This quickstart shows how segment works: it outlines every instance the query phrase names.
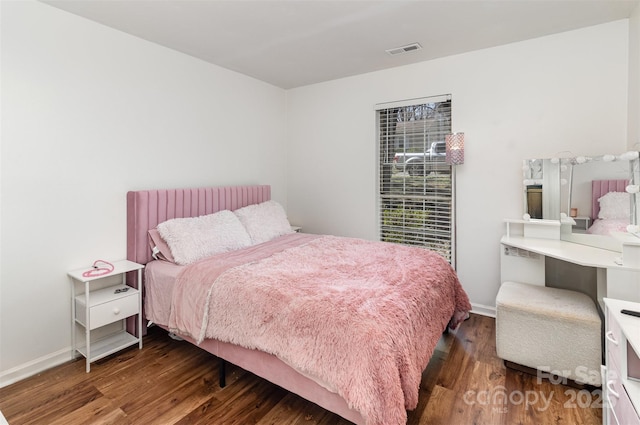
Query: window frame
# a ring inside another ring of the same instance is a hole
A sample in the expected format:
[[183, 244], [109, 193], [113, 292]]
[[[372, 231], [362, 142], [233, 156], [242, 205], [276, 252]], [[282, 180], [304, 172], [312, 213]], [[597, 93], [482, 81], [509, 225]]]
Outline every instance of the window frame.
[[[377, 196], [376, 209], [379, 240], [423, 247], [438, 252], [455, 268], [456, 264], [455, 188], [455, 166], [446, 163], [442, 147], [446, 135], [452, 132], [452, 101], [451, 94], [379, 104], [375, 108], [376, 130]], [[416, 158], [422, 168], [409, 172], [406, 163], [401, 166], [390, 158], [398, 159], [398, 153], [403, 154], [404, 161]], [[400, 118], [401, 113], [413, 113], [412, 117]], [[439, 120], [432, 129], [434, 119]], [[415, 132], [422, 124], [424, 129]], [[407, 190], [408, 185], [415, 186]], [[401, 181], [402, 189], [398, 187]]]

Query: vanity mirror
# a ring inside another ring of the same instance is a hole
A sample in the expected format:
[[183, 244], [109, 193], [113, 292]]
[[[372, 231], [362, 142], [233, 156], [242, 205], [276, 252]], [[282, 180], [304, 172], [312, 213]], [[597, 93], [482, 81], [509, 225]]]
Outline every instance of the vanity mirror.
[[[640, 200], [638, 193], [640, 182], [640, 161], [636, 150], [617, 155], [605, 155], [594, 157], [579, 156], [568, 158], [524, 160], [523, 174], [525, 214], [529, 214], [531, 218], [539, 218], [562, 221], [561, 240], [613, 250], [621, 249], [618, 241], [611, 236], [611, 232], [626, 232], [630, 230], [640, 237], [636, 228], [627, 226], [639, 224]], [[535, 191], [538, 187], [541, 192], [539, 197], [543, 207], [537, 210]]]
[[523, 161], [524, 210], [527, 215], [532, 219], [560, 220], [560, 178], [558, 161], [551, 159], [528, 159]]

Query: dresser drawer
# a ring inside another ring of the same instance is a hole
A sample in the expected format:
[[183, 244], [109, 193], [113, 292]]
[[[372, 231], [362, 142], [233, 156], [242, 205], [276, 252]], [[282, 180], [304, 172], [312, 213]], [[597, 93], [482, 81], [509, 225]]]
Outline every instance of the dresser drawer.
[[607, 328], [605, 332], [606, 348], [608, 354], [613, 358], [618, 359], [622, 359], [622, 350], [623, 336], [619, 325], [609, 309], [607, 312]]
[[613, 414], [611, 402], [610, 404], [609, 400], [609, 395], [607, 392], [607, 385], [608, 367], [602, 364], [601, 369], [602, 395], [602, 409], [603, 425], [618, 425], [616, 420]]
[[640, 425], [640, 420], [630, 400], [626, 390], [623, 384], [623, 380], [621, 375], [618, 362], [610, 358], [607, 368], [607, 376], [605, 393], [607, 398], [606, 402], [611, 406], [611, 409], [616, 421], [609, 420], [610, 423], [617, 423], [620, 425]]
[[612, 407], [613, 414], [620, 425], [640, 425], [640, 420], [623, 386], [620, 381], [607, 381], [607, 387], [608, 401]]
[[[138, 291], [132, 291], [132, 293], [107, 301], [97, 304], [91, 305], [89, 310], [90, 318], [89, 317], [90, 324], [89, 329], [93, 330], [97, 328], [126, 318], [133, 315], [138, 314], [139, 310]], [[85, 327], [85, 309], [84, 296], [76, 297], [76, 320]]]

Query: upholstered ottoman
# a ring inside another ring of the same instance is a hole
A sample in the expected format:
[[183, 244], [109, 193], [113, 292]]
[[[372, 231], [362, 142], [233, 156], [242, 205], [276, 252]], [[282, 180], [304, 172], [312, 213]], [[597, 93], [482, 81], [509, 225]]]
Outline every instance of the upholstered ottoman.
[[597, 386], [601, 385], [600, 367], [601, 363], [601, 320], [594, 302], [586, 295], [573, 291], [513, 282], [503, 282], [496, 298], [496, 347], [498, 356], [507, 361], [538, 370], [538, 376], [549, 377], [555, 376], [570, 379], [579, 383]]

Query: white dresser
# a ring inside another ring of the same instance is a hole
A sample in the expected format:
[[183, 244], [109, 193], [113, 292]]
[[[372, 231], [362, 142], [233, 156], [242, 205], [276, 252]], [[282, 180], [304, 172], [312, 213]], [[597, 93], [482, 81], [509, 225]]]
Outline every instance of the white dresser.
[[620, 313], [622, 309], [640, 311], [640, 303], [605, 298], [605, 354], [606, 364], [603, 368], [603, 425], [640, 425], [640, 360], [637, 355], [640, 351], [640, 318]]

